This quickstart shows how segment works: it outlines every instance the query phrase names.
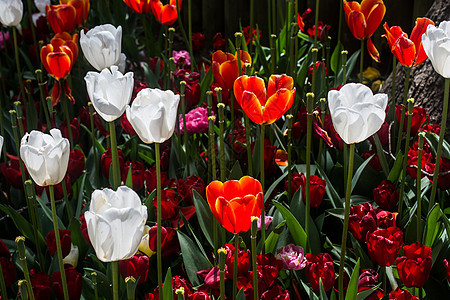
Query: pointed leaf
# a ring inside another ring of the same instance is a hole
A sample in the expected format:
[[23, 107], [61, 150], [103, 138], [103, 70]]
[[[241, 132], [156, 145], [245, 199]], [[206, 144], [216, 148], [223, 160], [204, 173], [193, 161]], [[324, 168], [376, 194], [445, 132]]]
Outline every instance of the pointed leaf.
[[307, 243], [307, 236], [304, 230], [293, 214], [284, 206], [280, 203], [274, 200], [273, 203], [274, 205], [279, 211], [282, 215], [284, 219], [285, 219], [292, 236], [296, 244], [301, 246], [306, 249]]
[[350, 279], [347, 290], [345, 300], [355, 300], [357, 296], [358, 286], [359, 271], [360, 265], [360, 260], [358, 257], [358, 260], [356, 264]]

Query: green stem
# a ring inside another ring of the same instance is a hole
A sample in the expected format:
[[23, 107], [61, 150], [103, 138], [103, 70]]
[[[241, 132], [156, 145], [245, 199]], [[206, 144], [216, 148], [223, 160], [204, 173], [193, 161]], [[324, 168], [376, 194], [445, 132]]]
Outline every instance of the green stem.
[[416, 188], [417, 210], [417, 241], [420, 242], [422, 241], [421, 224], [422, 207], [421, 202], [421, 176], [422, 172], [421, 169], [423, 148], [425, 135], [424, 131], [419, 133], [418, 158], [418, 166], [416, 183], [417, 189]]
[[[276, 34], [277, 30], [277, 26], [276, 9], [276, 0], [272, 0], [272, 26], [273, 26], [272, 30], [273, 34]], [[270, 27], [270, 24], [269, 25]]]
[[363, 80], [363, 73], [364, 57], [364, 40], [361, 40], [361, 44], [360, 61], [360, 81], [362, 84]]
[[14, 44], [15, 58], [17, 70], [17, 75], [19, 80], [20, 92], [23, 98], [24, 99], [25, 99], [24, 88], [22, 80], [22, 76], [20, 63], [19, 56], [19, 50], [17, 40], [17, 28], [13, 26], [12, 28], [13, 30], [13, 38]]
[[190, 171], [189, 167], [190, 163], [188, 155], [188, 136], [186, 120], [186, 115], [185, 94], [185, 90], [186, 82], [181, 80], [180, 85], [180, 91], [181, 107], [182, 117], [184, 132], [183, 139], [184, 143], [186, 170], [186, 176], [189, 176], [190, 172]]
[[46, 99], [44, 93], [44, 88], [45, 84], [42, 77], [43, 76], [42, 71], [41, 69], [35, 71], [37, 79], [38, 79], [38, 83], [42, 108], [44, 112], [45, 117], [48, 129], [51, 129], [52, 127], [48, 110]]
[[66, 208], [67, 213], [68, 215], [69, 221], [71, 220], [73, 216], [73, 212], [71, 203], [69, 201], [66, 184], [64, 178], [62, 182], [61, 181], [64, 196], [64, 200]]
[[237, 289], [237, 274], [238, 262], [239, 244], [239, 233], [236, 233], [234, 236], [235, 247], [234, 252], [234, 258], [233, 277], [233, 300], [236, 299]]
[[250, 139], [251, 133], [249, 118], [245, 113], [244, 115], [245, 130], [246, 140], [246, 146], [247, 158], [248, 168], [248, 172], [252, 177], [253, 175], [253, 167], [252, 158], [251, 143]]
[[290, 26], [290, 41], [291, 39], [289, 50], [290, 63], [289, 66], [289, 75], [295, 78], [294, 73], [294, 67], [296, 62], [295, 57], [295, 52], [294, 48], [295, 42], [295, 38], [296, 34], [295, 27], [297, 27], [296, 23], [291, 23]]
[[383, 277], [383, 287], [384, 295], [382, 296], [385, 296], [387, 292], [387, 277], [386, 268], [388, 267], [384, 266], [382, 267]]
[[347, 81], [347, 59], [348, 51], [346, 50], [342, 50], [344, 51], [341, 51], [342, 60], [343, 76], [343, 80], [342, 84], [345, 85]]
[[271, 0], [267, 0], [268, 16], [268, 28], [269, 40], [272, 34], [272, 9]]
[[[72, 130], [71, 127], [71, 123], [68, 106], [68, 98], [66, 97], [64, 91], [61, 95], [62, 99], [62, 104], [67, 125], [69, 135], [69, 139], [71, 148], [73, 148], [74, 147]], [[62, 90], [62, 87], [61, 88]]]
[[[348, 230], [349, 219], [350, 205], [351, 189], [351, 185], [353, 174], [354, 155], [355, 149], [355, 144], [350, 144], [349, 162], [348, 171], [347, 183], [346, 188], [345, 207], [344, 214], [344, 224], [342, 236], [342, 240], [340, 256], [339, 282], [339, 299], [342, 300], [344, 299], [344, 268], [346, 253], [346, 249]], [[344, 147], [348, 147], [345, 144]]]
[[[405, 185], [406, 177], [407, 159], [408, 157], [409, 143], [411, 127], [412, 119], [412, 113], [413, 109], [414, 101], [413, 99], [408, 99], [408, 111], [407, 132], [405, 144], [403, 160], [402, 165], [402, 175], [399, 195], [398, 214], [398, 218], [402, 218], [402, 209], [404, 198]], [[417, 166], [420, 168], [421, 170], [421, 166]], [[402, 115], [404, 115], [403, 112]]]
[[314, 97], [314, 93], [309, 93], [305, 96], [307, 96], [307, 130], [306, 153], [306, 177], [305, 175], [306, 186], [305, 193], [306, 197], [305, 202], [306, 202], [305, 207], [305, 229], [307, 237], [307, 244], [306, 251], [309, 252], [310, 242], [309, 244], [310, 237], [309, 232], [310, 208], [310, 188], [311, 166], [311, 156], [312, 134], [312, 129]]
[[98, 294], [98, 289], [97, 284], [98, 286], [97, 279], [97, 274], [96, 272], [92, 272], [91, 275], [91, 279], [93, 284], [94, 290], [94, 299], [97, 300], [99, 299]]
[[292, 131], [293, 115], [290, 114], [286, 116], [287, 120], [287, 124], [288, 142], [287, 148], [288, 160], [288, 192], [288, 198], [289, 202], [290, 202], [292, 195], [292, 169], [291, 171], [292, 165]]
[[406, 105], [407, 98], [408, 94], [410, 77], [411, 67], [406, 67], [406, 75], [404, 89], [403, 99], [400, 122], [398, 129], [398, 135], [396, 147], [396, 150], [394, 154], [395, 156], [400, 151], [402, 136], [403, 129], [405, 116], [404, 112]]
[[120, 175], [120, 169], [118, 155], [117, 145], [116, 134], [115, 125], [114, 121], [110, 122], [107, 123], [109, 123], [110, 135], [111, 148], [112, 162], [112, 173], [113, 177], [112, 186], [115, 191], [120, 185], [121, 180]]
[[[193, 50], [192, 35], [192, 0], [188, 0], [188, 25], [189, 49]], [[194, 67], [191, 63], [191, 71], [195, 70], [194, 69]], [[193, 53], [192, 54], [193, 56]]]
[[111, 264], [112, 275], [113, 287], [113, 299], [115, 300], [119, 300], [119, 262], [117, 261], [112, 261]]
[[2, 299], [4, 299], [8, 300], [8, 298], [6, 286], [4, 278], [3, 269], [2, 271], [1, 263], [0, 266], [0, 283]]
[[21, 236], [20, 236], [15, 239], [15, 241], [18, 246], [19, 257], [26, 282], [28, 294], [31, 300], [34, 300], [34, 295], [32, 289], [30, 277], [27, 264], [26, 256], [25, 241], [25, 237]]
[[91, 139], [93, 152], [94, 164], [94, 168], [95, 182], [97, 185], [98, 181], [98, 176], [97, 151], [95, 134], [94, 117], [94, 111], [93, 106], [91, 102], [88, 103], [90, 121], [91, 135]]
[[[156, 164], [157, 186], [157, 261], [158, 283], [159, 289], [161, 292], [163, 287], [162, 284], [162, 263], [161, 242], [161, 229], [162, 223], [161, 225], [162, 220], [161, 203], [161, 182], [160, 159], [160, 147], [159, 143], [155, 143], [155, 152]], [[159, 295], [159, 300], [163, 300], [163, 294], [162, 291]]]
[[438, 146], [436, 153], [436, 159], [434, 172], [433, 177], [433, 181], [431, 195], [429, 205], [429, 211], [434, 204], [436, 195], [438, 177], [440, 165], [440, 160], [442, 151], [443, 143], [445, 137], [446, 129], [446, 125], [448, 110], [449, 95], [450, 83], [450, 78], [445, 78], [444, 102], [443, 105], [442, 118], [439, 137]]
[[192, 70], [196, 69], [196, 65], [195, 58], [193, 54], [193, 50], [190, 43], [189, 44], [189, 40], [186, 35], [186, 34], [181, 18], [180, 8], [179, 4], [179, 0], [176, 0], [177, 17], [179, 26], [184, 40], [189, 52], [190, 56], [191, 64], [191, 70]]
[[134, 300], [135, 298], [135, 287], [136, 279], [132, 276], [125, 278], [125, 281], [127, 289], [127, 299], [130, 300]]
[[391, 121], [394, 121], [394, 130], [398, 129], [396, 125], [397, 125], [397, 119], [395, 115], [396, 95], [395, 93], [396, 89], [396, 70], [397, 60], [395, 56], [393, 56], [393, 61], [392, 80], [392, 84], [391, 99], [391, 103], [390, 105], [388, 114]]
[[220, 143], [219, 148], [220, 154], [220, 177], [222, 182], [225, 182], [226, 178], [226, 168], [225, 157], [224, 136], [224, 109], [225, 105], [222, 103], [220, 103], [216, 106], [218, 107], [219, 115], [219, 137]]
[[271, 56], [271, 74], [273, 74], [275, 73], [276, 61], [277, 61], [276, 56], [276, 42], [277, 36], [274, 34], [273, 33], [270, 37]]
[[64, 299], [67, 300], [69, 299], [68, 287], [67, 284], [63, 259], [61, 244], [59, 232], [57, 215], [55, 201], [54, 193], [54, 189], [53, 185], [49, 185], [50, 202], [51, 200], [52, 219], [54, 228], [56, 244], [57, 248], [57, 255], [59, 267], [61, 275], [62, 286], [63, 286]]
[[291, 39], [287, 38], [291, 24], [292, 6], [292, 0], [287, 0], [287, 13], [285, 21], [286, 39], [286, 54], [289, 48], [290, 50], [290, 40]]
[[[265, 177], [264, 170], [265, 172], [264, 155], [265, 149], [264, 145], [265, 125], [261, 124], [260, 145], [260, 178], [263, 194], [264, 192], [265, 188]], [[265, 254], [265, 235], [266, 237], [265, 230], [265, 215], [264, 202], [266, 201], [263, 201], [263, 207], [261, 213], [261, 240], [262, 246], [261, 248], [262, 254]]]
[[317, 48], [317, 40], [318, 36], [317, 35], [318, 31], [318, 27], [319, 11], [319, 5], [320, 1], [318, 0], [316, 0], [315, 17], [315, 23], [314, 40], [314, 48]]
[[[150, 56], [151, 52], [150, 42], [149, 35], [149, 30], [150, 32], [146, 19], [146, 14], [140, 14], [143, 27], [144, 30], [145, 40], [144, 44], [146, 49], [147, 53], [146, 57]], [[172, 56], [171, 55], [170, 51], [168, 57]], [[158, 65], [157, 67], [159, 67]]]
[[220, 300], [225, 300], [225, 257], [227, 253], [227, 251], [225, 248], [221, 248], [217, 251], [219, 258], [219, 266], [220, 286]]
[[253, 42], [253, 36], [254, 18], [254, 0], [250, 0], [250, 27], [249, 52], [250, 56], [252, 52]]
[[344, 167], [343, 165], [344, 171], [344, 189], [347, 185], [348, 167], [348, 149], [347, 145], [344, 144], [343, 147], [343, 161]]
[[312, 85], [311, 90], [314, 94], [316, 91], [316, 74], [317, 70], [316, 66], [317, 60], [318, 50], [317, 48], [313, 48], [311, 51], [312, 55], [313, 66], [312, 79]]
[[258, 300], [258, 284], [257, 259], [257, 245], [256, 241], [257, 237], [257, 224], [258, 218], [256, 217], [252, 217], [251, 236], [251, 246], [252, 262], [253, 288], [254, 300]]
[[19, 162], [19, 166], [21, 173], [22, 182], [25, 182], [26, 178], [25, 172], [24, 169], [23, 162], [20, 155], [20, 146], [19, 135], [17, 129], [17, 114], [15, 110], [10, 110], [9, 113], [10, 113], [11, 125], [13, 132], [14, 139], [17, 153]]

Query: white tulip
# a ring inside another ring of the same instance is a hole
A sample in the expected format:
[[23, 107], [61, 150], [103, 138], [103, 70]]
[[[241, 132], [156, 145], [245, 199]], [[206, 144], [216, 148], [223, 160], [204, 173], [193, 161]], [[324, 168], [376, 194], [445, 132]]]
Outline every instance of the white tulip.
[[444, 21], [440, 23], [438, 28], [430, 24], [427, 28], [426, 33], [422, 35], [422, 44], [425, 52], [431, 61], [435, 71], [441, 75], [446, 78], [450, 78], [450, 21]]
[[85, 35], [84, 30], [81, 31], [80, 38], [80, 45], [85, 57], [92, 66], [99, 71], [103, 70], [104, 68], [108, 68], [114, 65], [119, 65], [121, 58], [121, 50], [122, 30], [121, 26], [115, 27], [110, 24], [106, 24], [97, 26], [90, 30]]
[[75, 268], [77, 267], [79, 256], [79, 250], [77, 246], [73, 244], [71, 244], [71, 249], [69, 253], [66, 257], [63, 258], [63, 263], [65, 264], [69, 264], [73, 266]]
[[3, 146], [4, 140], [3, 136], [0, 136], [0, 156], [2, 152], [2, 148]]
[[162, 143], [171, 137], [174, 131], [180, 95], [176, 95], [170, 90], [164, 91], [157, 89], [152, 89], [148, 88], [140, 91], [133, 102], [131, 107], [127, 106], [126, 112], [128, 120], [142, 141], [148, 144], [151, 143]]
[[386, 115], [385, 111], [389, 97], [385, 94], [378, 94], [374, 95], [369, 87], [359, 83], [350, 83], [343, 86], [339, 91], [331, 89], [328, 93], [328, 103], [333, 124], [335, 129], [344, 142], [348, 144], [357, 143], [363, 141], [378, 131], [383, 123]]
[[37, 9], [42, 13], [46, 13], [46, 5], [51, 5], [50, 0], [34, 0], [34, 3]]
[[130, 258], [137, 252], [142, 238], [147, 217], [147, 210], [146, 206], [142, 205], [139, 196], [131, 189], [125, 186], [121, 186], [115, 191], [110, 189], [96, 190], [92, 193], [89, 210], [85, 212], [85, 218], [87, 225], [88, 234], [97, 256], [102, 262], [108, 262], [122, 260]]
[[96, 111], [105, 121], [110, 122], [120, 117], [124, 112], [131, 99], [134, 86], [133, 72], [129, 72], [124, 75], [119, 71], [117, 66], [112, 66], [111, 69], [104, 68], [101, 73], [93, 72], [88, 72], [84, 79], [85, 79], [89, 96], [92, 103]]
[[0, 22], [5, 26], [18, 26], [20, 23], [22, 19], [23, 13], [23, 4], [21, 0], [1, 0], [0, 3]]
[[68, 139], [62, 137], [60, 129], [50, 129], [50, 135], [39, 131], [31, 131], [31, 133], [26, 133], [21, 140], [20, 153], [21, 158], [34, 182], [40, 186], [56, 185], [61, 182], [66, 174], [68, 166], [70, 150], [70, 144]]

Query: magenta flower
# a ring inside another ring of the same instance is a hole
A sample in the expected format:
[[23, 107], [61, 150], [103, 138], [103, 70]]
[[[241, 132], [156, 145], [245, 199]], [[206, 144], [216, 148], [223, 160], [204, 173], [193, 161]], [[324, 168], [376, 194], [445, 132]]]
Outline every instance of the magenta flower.
[[[186, 125], [188, 134], [201, 133], [206, 133], [208, 130], [208, 115], [207, 108], [199, 107], [194, 109], [193, 109], [185, 115], [186, 119]], [[184, 129], [183, 118], [180, 113], [179, 120], [180, 124], [179, 125], [181, 133], [184, 134]], [[213, 111], [212, 113], [213, 117], [215, 115]]]
[[284, 247], [277, 250], [276, 258], [282, 261], [284, 265], [284, 269], [289, 269], [300, 270], [306, 267], [307, 261], [302, 247], [291, 244]]
[[189, 67], [191, 65], [189, 53], [188, 51], [184, 50], [177, 51], [173, 50], [172, 55], [174, 59], [175, 64], [178, 66], [180, 62], [182, 68]]
[[[269, 230], [268, 229], [273, 220], [273, 217], [271, 216], [265, 216], [265, 230]], [[257, 223], [257, 230], [260, 231], [261, 229], [261, 218], [258, 218]]]

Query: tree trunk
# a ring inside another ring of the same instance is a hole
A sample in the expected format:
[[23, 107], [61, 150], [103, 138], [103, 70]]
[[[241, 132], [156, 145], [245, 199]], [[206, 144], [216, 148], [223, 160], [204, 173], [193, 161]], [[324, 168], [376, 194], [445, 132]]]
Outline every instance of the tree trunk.
[[[408, 98], [414, 98], [415, 102], [415, 106], [420, 106], [426, 108], [427, 112], [430, 117], [430, 124], [440, 124], [442, 116], [442, 106], [444, 91], [444, 78], [436, 72], [435, 72], [429, 59], [422, 64], [411, 69], [410, 84], [408, 92]], [[450, 20], [450, 5], [449, 0], [436, 0], [427, 13], [426, 16], [435, 22], [436, 25], [445, 20]], [[401, 103], [403, 100], [404, 86], [406, 74], [406, 68], [397, 63], [396, 74], [396, 86], [395, 97], [397, 104]], [[391, 99], [392, 95], [392, 73], [385, 82], [381, 91], [388, 94]], [[448, 126], [446, 136], [449, 134]]]

